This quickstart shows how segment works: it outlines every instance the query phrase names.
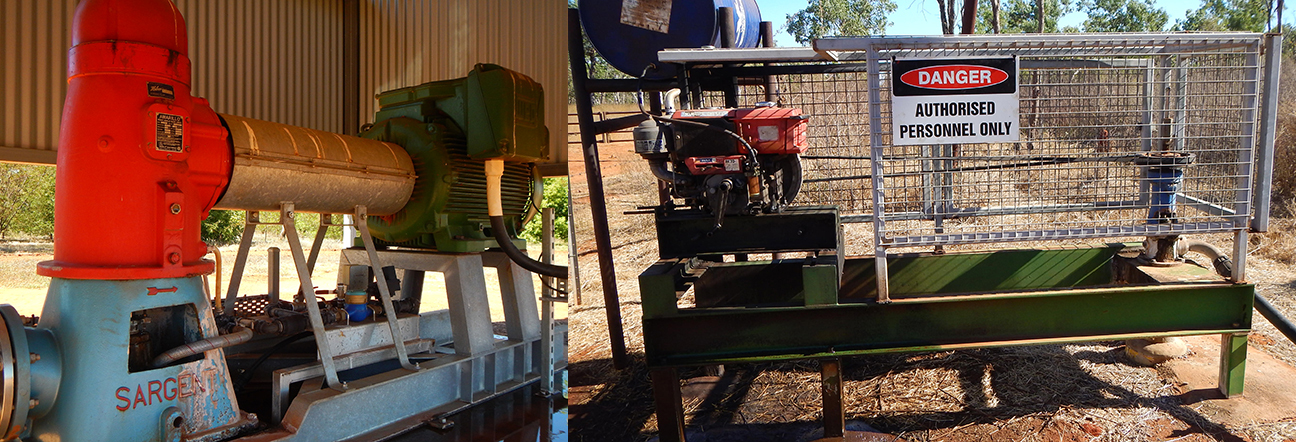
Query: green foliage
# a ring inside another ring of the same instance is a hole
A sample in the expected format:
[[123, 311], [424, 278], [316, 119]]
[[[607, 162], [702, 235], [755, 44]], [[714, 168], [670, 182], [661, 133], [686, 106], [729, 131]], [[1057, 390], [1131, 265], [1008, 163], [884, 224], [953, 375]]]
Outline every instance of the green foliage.
[[[1036, 33], [1038, 29], [1037, 5], [1034, 0], [1006, 0], [1001, 2], [1000, 16], [1001, 32], [1006, 34], [1019, 33]], [[1044, 15], [1045, 21], [1044, 32], [1048, 33], [1065, 32], [1076, 32], [1075, 28], [1058, 28], [1058, 21], [1060, 17], [1072, 11], [1074, 6], [1070, 0], [1044, 0]], [[980, 0], [977, 10], [978, 14], [976, 33], [992, 33], [991, 24], [993, 14], [989, 0]]]
[[53, 236], [53, 200], [55, 180], [55, 172], [54, 167], [31, 165], [0, 163], [0, 239], [15, 231], [37, 236]]
[[1158, 8], [1149, 0], [1081, 0], [1079, 8], [1087, 14], [1088, 18], [1083, 22], [1082, 27], [1085, 32], [1155, 32], [1164, 30], [1169, 18], [1168, 14], [1162, 9]]
[[240, 240], [245, 218], [244, 212], [232, 210], [211, 210], [209, 216], [201, 223], [201, 239], [210, 246], [219, 246], [234, 243]]
[[[570, 202], [568, 196], [568, 178], [564, 177], [544, 178], [544, 191], [542, 199], [542, 207], [551, 207], [555, 209], [554, 230], [554, 238], [559, 241], [566, 241], [568, 237], [568, 218]], [[537, 215], [526, 224], [520, 236], [530, 241], [539, 242], [542, 238], [542, 217]]]
[[1176, 22], [1173, 30], [1198, 31], [1242, 31], [1261, 32], [1265, 31], [1269, 5], [1268, 0], [1204, 0], [1198, 10], [1188, 10], [1185, 18]]
[[37, 237], [53, 238], [54, 230], [54, 205], [56, 172], [54, 167], [41, 165], [19, 165], [18, 167], [26, 177], [24, 181], [23, 195], [20, 204], [24, 207], [24, 211], [17, 219], [13, 226], [14, 230]]
[[809, 45], [814, 39], [829, 36], [847, 36], [880, 35], [885, 33], [885, 29], [888, 25], [887, 15], [896, 10], [896, 4], [891, 0], [810, 0], [806, 8], [794, 14], [788, 15], [786, 23], [787, 30], [797, 42], [803, 45]]
[[[246, 217], [245, 211], [223, 210], [212, 210], [207, 218], [202, 222], [202, 240], [208, 244], [217, 246], [231, 244], [240, 241]], [[315, 237], [320, 221], [320, 214], [301, 212], [297, 212], [295, 224], [300, 238], [306, 248], [309, 244]], [[275, 225], [261, 225], [256, 228], [257, 233], [282, 236], [282, 227]], [[279, 218], [278, 212], [260, 212], [260, 221], [270, 223], [277, 222]], [[333, 239], [341, 239], [341, 227], [332, 227], [326, 234], [326, 238]], [[341, 224], [342, 215], [334, 215], [334, 224]]]

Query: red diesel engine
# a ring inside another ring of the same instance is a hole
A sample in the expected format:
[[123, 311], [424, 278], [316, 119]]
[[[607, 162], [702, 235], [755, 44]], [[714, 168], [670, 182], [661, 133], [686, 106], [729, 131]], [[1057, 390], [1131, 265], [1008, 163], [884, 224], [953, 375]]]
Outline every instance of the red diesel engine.
[[799, 109], [762, 105], [755, 108], [686, 110], [676, 112], [670, 117], [657, 117], [640, 124], [634, 131], [636, 152], [649, 161], [654, 175], [668, 184], [672, 197], [683, 200], [683, 206], [708, 211], [716, 216], [716, 228], [720, 226], [725, 215], [734, 215], [778, 212], [795, 198], [802, 181], [799, 154], [808, 149], [807, 134], [808, 117]]

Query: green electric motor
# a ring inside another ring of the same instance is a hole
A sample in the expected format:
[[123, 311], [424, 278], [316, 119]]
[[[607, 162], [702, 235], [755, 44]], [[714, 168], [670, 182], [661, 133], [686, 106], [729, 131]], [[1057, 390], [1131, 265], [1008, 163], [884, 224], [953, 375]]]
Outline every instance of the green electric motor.
[[478, 64], [466, 78], [433, 82], [378, 94], [380, 108], [375, 117], [375, 124], [359, 135], [365, 138], [394, 143], [405, 148], [411, 157], [417, 177], [411, 197], [404, 208], [390, 216], [370, 216], [367, 224], [379, 245], [429, 249], [450, 252], [479, 252], [498, 245], [491, 234], [487, 210], [484, 162], [488, 159], [504, 159], [506, 164], [502, 184], [502, 201], [510, 237], [516, 238], [524, 222], [534, 213], [540, 190], [540, 178], [535, 162], [548, 160], [548, 131], [544, 124], [544, 97], [541, 85], [524, 75], [496, 65]]

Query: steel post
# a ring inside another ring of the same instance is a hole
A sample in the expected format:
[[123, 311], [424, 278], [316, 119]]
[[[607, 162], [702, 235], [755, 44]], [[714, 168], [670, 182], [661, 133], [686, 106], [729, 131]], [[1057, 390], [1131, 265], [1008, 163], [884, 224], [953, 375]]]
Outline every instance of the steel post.
[[1248, 333], [1221, 333], [1219, 380], [1218, 390], [1227, 398], [1241, 395], [1243, 392], [1246, 364]]
[[601, 167], [599, 163], [598, 148], [592, 128], [593, 123], [591, 98], [586, 85], [588, 74], [583, 52], [583, 42], [579, 14], [576, 9], [569, 9], [568, 30], [569, 57], [583, 150], [596, 250], [598, 255], [613, 363], [617, 369], [629, 367], [625, 343], [611, 244]]
[[1264, 88], [1261, 100], [1260, 123], [1260, 132], [1256, 156], [1256, 179], [1253, 200], [1253, 208], [1255, 215], [1251, 223], [1251, 230], [1255, 232], [1267, 232], [1268, 230], [1273, 171], [1274, 142], [1277, 123], [1277, 113], [1281, 68], [1283, 38], [1282, 34], [1267, 34], [1265, 38], [1264, 71]]
[[676, 368], [666, 367], [652, 369], [650, 373], [659, 433], [658, 438], [661, 442], [684, 442], [684, 419], [679, 377]]
[[820, 360], [822, 386], [821, 390], [823, 406], [823, 416], [824, 438], [844, 437], [845, 419], [843, 401], [843, 380], [841, 370], [841, 360], [837, 358]]
[[280, 295], [280, 254], [281, 250], [277, 247], [270, 247], [267, 251], [267, 268], [268, 282], [267, 280], [268, 297], [275, 300], [281, 300]]

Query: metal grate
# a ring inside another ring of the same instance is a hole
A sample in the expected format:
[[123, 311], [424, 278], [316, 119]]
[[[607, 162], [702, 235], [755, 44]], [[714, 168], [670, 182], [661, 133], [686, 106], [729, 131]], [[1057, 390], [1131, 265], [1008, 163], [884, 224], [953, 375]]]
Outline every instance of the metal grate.
[[[813, 116], [810, 132], [811, 149], [804, 158], [806, 180], [799, 203], [838, 205], [848, 221], [873, 223], [877, 248], [916, 247], [997, 242], [1121, 237], [1185, 233], [1231, 232], [1247, 228], [1252, 208], [1261, 80], [1262, 35], [1256, 34], [1132, 34], [1124, 35], [921, 37], [892, 37], [819, 40], [818, 50], [834, 52], [840, 63], [868, 63], [876, 68], [869, 73], [794, 74], [775, 77], [781, 104], [800, 107]], [[891, 145], [890, 59], [896, 58], [942, 58], [1004, 56], [1019, 57], [1020, 142], [922, 146]], [[1187, 152], [1194, 156], [1177, 191], [1174, 220], [1148, 218], [1157, 195], [1150, 190], [1144, 156], [1162, 151]], [[761, 101], [764, 90], [756, 86], [740, 87], [740, 103]]]
[[271, 302], [269, 295], [251, 295], [247, 296], [241, 296], [236, 299], [235, 310], [235, 316], [240, 318], [247, 317], [261, 316], [266, 314], [266, 308]]

